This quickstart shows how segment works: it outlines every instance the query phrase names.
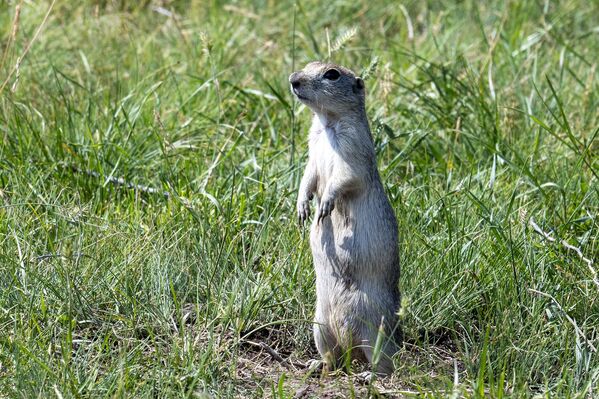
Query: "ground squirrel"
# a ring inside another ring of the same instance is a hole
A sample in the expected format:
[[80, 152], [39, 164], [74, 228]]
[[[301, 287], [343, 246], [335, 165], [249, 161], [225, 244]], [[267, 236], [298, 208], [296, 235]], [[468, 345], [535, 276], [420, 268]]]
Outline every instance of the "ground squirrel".
[[[309, 217], [311, 200], [315, 193], [318, 206], [311, 228], [310, 241], [316, 275], [316, 290], [317, 298], [314, 331], [315, 342], [326, 368], [334, 368], [341, 365], [346, 356], [371, 363], [378, 373], [387, 374], [393, 371], [392, 355], [396, 353], [401, 335], [397, 326], [397, 313], [400, 303], [398, 230], [397, 221], [382, 184], [377, 167], [374, 146], [365, 110], [365, 89], [363, 80], [348, 69], [331, 63], [313, 62], [289, 77], [292, 93], [315, 113], [309, 135], [309, 158], [299, 189], [297, 204], [298, 217], [301, 224]], [[377, 363], [374, 349], [381, 326], [383, 331], [380, 356]]]

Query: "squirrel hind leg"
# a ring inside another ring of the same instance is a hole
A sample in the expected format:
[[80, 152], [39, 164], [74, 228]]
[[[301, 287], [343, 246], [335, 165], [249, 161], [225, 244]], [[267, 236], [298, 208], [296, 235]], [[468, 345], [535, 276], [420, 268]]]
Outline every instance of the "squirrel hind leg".
[[372, 371], [379, 375], [385, 376], [390, 375], [394, 372], [395, 369], [392, 357], [396, 352], [394, 343], [389, 343], [386, 345], [384, 345], [378, 356], [376, 364], [373, 363], [375, 359], [375, 352], [373, 346], [369, 345], [364, 345], [363, 352], [368, 361], [372, 368]]
[[314, 323], [314, 340], [318, 351], [323, 361], [323, 368], [327, 371], [332, 371], [338, 368], [343, 357], [343, 351], [334, 335], [327, 326], [318, 323]]
[[[389, 375], [393, 373], [394, 369], [393, 356], [398, 352], [401, 342], [395, 342], [396, 334], [389, 336], [386, 335], [387, 331], [379, 338], [380, 331], [379, 328], [365, 328], [363, 331], [363, 336], [361, 348], [368, 362], [371, 366], [374, 373], [381, 375]], [[382, 339], [382, 344], [379, 349], [375, 351], [377, 339]]]

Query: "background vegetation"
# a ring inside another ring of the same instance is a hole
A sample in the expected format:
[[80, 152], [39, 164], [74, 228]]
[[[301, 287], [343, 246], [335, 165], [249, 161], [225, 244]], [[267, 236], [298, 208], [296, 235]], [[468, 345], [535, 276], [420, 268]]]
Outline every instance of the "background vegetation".
[[[308, 396], [420, 395], [434, 397], [591, 397], [598, 394], [599, 346], [598, 209], [599, 133], [599, 4], [595, 1], [341, 1], [227, 1], [46, 1], [3, 1], [0, 7], [0, 397], [291, 397], [298, 391]], [[286, 77], [310, 60], [331, 58], [366, 76], [368, 104], [381, 173], [400, 223], [405, 344], [397, 359], [397, 375], [366, 389], [344, 374], [319, 380], [300, 367], [315, 354], [309, 323], [314, 309], [314, 277], [306, 234], [295, 223], [296, 191], [305, 161], [309, 111], [293, 102]], [[289, 361], [275, 361], [262, 344]]]

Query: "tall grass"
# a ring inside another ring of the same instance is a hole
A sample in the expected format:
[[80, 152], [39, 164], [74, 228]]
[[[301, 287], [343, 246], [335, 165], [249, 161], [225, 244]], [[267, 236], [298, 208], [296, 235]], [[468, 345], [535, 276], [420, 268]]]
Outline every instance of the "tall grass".
[[[295, 104], [288, 91], [287, 75], [311, 59], [332, 59], [367, 75], [367, 102], [381, 173], [400, 225], [405, 344], [396, 361], [398, 370], [391, 380], [368, 389], [367, 394], [401, 393], [437, 397], [593, 397], [599, 388], [598, 176], [599, 86], [597, 70], [599, 5], [595, 2], [409, 2], [401, 5], [384, 2], [196, 2], [52, 1], [0, 3], [0, 109], [0, 397], [292, 397], [301, 386], [316, 397], [335, 391], [366, 396], [350, 377], [339, 376], [318, 380], [296, 366], [315, 356], [310, 324], [314, 309], [314, 278], [306, 235], [296, 224], [294, 207], [298, 182], [305, 160], [309, 111]], [[294, 364], [278, 363], [258, 343], [262, 343]]]

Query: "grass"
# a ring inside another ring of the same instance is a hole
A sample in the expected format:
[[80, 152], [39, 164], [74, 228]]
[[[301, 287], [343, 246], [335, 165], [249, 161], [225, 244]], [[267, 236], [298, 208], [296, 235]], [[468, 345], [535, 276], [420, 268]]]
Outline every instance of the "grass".
[[[308, 396], [539, 397], [593, 398], [599, 390], [599, 284], [597, 273], [599, 222], [599, 81], [597, 71], [599, 5], [595, 1], [409, 2], [399, 5], [376, 0], [365, 2], [245, 2], [95, 1], [0, 2], [0, 382], [0, 397], [292, 397], [299, 388]], [[309, 60], [330, 58], [367, 75], [368, 106], [382, 177], [398, 218], [401, 236], [404, 347], [396, 360], [395, 376], [366, 388], [344, 373], [320, 380], [301, 369], [275, 361], [257, 344], [264, 343], [295, 365], [317, 356], [309, 328], [314, 309], [314, 276], [306, 233], [295, 222], [296, 191], [306, 156], [309, 112], [292, 101], [286, 77]]]

